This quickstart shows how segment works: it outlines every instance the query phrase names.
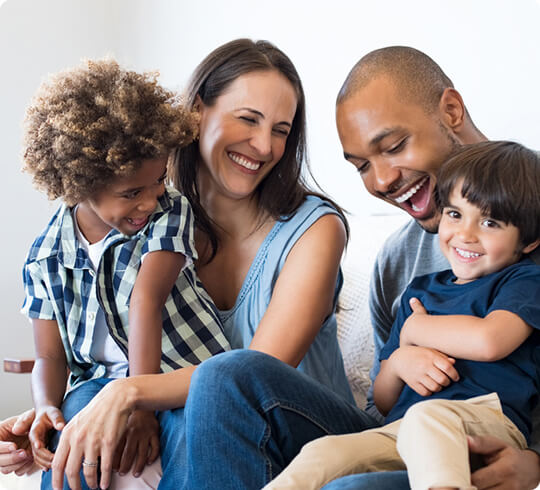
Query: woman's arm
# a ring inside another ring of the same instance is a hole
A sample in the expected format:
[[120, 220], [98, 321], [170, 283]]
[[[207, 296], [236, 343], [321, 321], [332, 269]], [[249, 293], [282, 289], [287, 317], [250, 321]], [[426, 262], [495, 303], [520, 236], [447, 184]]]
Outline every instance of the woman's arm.
[[416, 345], [433, 348], [454, 357], [471, 360], [487, 362], [495, 361], [506, 357], [521, 345], [532, 332], [532, 328], [528, 325], [517, 315], [508, 311], [500, 310], [493, 311], [483, 318], [466, 315], [429, 315], [418, 299], [414, 298], [410, 302], [413, 312], [407, 319], [402, 329], [400, 339], [402, 345]]
[[256, 331], [249, 348], [267, 353], [295, 367], [299, 364], [319, 331], [326, 317], [331, 314], [336, 281], [340, 262], [346, 240], [346, 234], [344, 224], [338, 216], [332, 214], [321, 217], [304, 233], [291, 250], [276, 283], [269, 305]]

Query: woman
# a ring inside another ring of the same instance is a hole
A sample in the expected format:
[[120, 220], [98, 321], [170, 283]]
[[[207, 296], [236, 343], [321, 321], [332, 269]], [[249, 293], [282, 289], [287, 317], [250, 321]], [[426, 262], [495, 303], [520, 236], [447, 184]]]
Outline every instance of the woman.
[[[196, 246], [199, 256], [197, 274], [219, 311], [226, 335], [233, 348], [248, 347], [265, 353], [301, 370], [351, 403], [353, 399], [346, 378], [336, 338], [335, 306], [341, 283], [339, 264], [347, 233], [344, 217], [329, 201], [309, 191], [302, 177], [302, 168], [305, 158], [305, 106], [303, 89], [295, 68], [284, 54], [268, 42], [244, 40], [231, 41], [212, 52], [196, 69], [188, 91], [188, 104], [200, 113], [200, 140], [177, 154], [173, 177], [174, 183], [190, 200], [196, 216]], [[65, 427], [53, 464], [55, 488], [60, 488], [64, 470], [73, 489], [79, 488], [78, 474], [81, 464], [89, 486], [109, 486], [114, 448], [123, 434], [127, 417], [136, 408], [161, 410], [161, 454], [163, 470], [162, 487], [178, 488], [185, 472], [184, 408], [185, 404], [194, 368], [190, 367], [165, 374], [128, 378], [114, 382]], [[95, 462], [101, 457], [101, 478], [98, 483]]]

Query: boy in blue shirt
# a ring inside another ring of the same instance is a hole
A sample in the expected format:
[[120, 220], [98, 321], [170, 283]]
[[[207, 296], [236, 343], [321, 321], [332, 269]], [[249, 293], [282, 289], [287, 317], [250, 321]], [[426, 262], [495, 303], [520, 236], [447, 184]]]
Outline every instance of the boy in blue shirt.
[[[50, 429], [59, 430], [95, 396], [106, 383], [116, 378], [131, 375], [155, 373], [193, 365], [229, 348], [212, 304], [196, 277], [193, 262], [196, 258], [193, 215], [187, 199], [165, 185], [168, 158], [175, 148], [191, 143], [197, 134], [196, 117], [178, 104], [173, 95], [157, 84], [155, 75], [124, 71], [113, 61], [89, 62], [60, 74], [41, 87], [27, 113], [24, 158], [25, 170], [31, 173], [35, 184], [46, 191], [50, 199], [61, 198], [64, 202], [31, 247], [23, 271], [26, 296], [22, 310], [33, 322], [36, 362], [31, 376], [36, 417], [29, 434], [36, 463], [44, 469], [50, 468], [53, 455], [46, 447]], [[138, 473], [159, 455], [159, 426], [153, 412], [136, 411], [129, 418], [130, 431], [120, 458], [135, 462], [134, 473]], [[48, 445], [53, 452], [59, 441], [58, 431]], [[42, 478], [42, 487], [50, 488], [50, 472]], [[99, 462], [84, 460], [82, 464], [93, 469]], [[68, 391], [66, 395], [67, 368], [70, 372]]]
[[325, 437], [307, 444], [289, 466], [267, 488], [319, 488], [330, 481], [344, 475], [363, 472], [407, 469], [412, 489], [471, 488], [467, 435], [494, 435], [521, 449], [526, 448], [531, 426], [531, 412], [538, 400], [538, 377], [537, 368], [540, 343], [540, 267], [525, 256], [540, 244], [540, 160], [537, 154], [516, 143], [506, 142], [484, 142], [463, 147], [441, 167], [437, 180], [440, 203], [443, 210], [439, 231], [440, 248], [453, 269], [415, 278], [405, 292], [388, 341], [381, 352], [381, 369], [374, 383], [374, 400], [379, 410], [386, 415], [386, 426], [356, 434]]

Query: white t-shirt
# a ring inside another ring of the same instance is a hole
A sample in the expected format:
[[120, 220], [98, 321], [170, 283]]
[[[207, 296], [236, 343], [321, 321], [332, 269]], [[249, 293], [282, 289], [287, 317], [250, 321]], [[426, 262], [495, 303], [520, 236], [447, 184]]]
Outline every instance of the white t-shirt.
[[[128, 360], [110, 334], [105, 318], [103, 310], [99, 307], [95, 321], [95, 326], [90, 353], [92, 358], [106, 366], [106, 378], [119, 378], [126, 377], [128, 366]], [[102, 255], [104, 242], [106, 237], [96, 243], [90, 244], [79, 229], [76, 217], [77, 207], [74, 208], [73, 215], [76, 235], [82, 246], [87, 252], [94, 271], [96, 273]]]

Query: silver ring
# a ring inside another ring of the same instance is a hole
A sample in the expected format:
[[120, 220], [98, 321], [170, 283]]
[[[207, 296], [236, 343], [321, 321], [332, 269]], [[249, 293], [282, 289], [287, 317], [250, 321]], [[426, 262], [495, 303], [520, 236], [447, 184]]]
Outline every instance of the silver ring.
[[98, 463], [96, 462], [89, 462], [85, 460], [83, 460], [82, 465], [88, 467], [97, 467], [98, 465]]

